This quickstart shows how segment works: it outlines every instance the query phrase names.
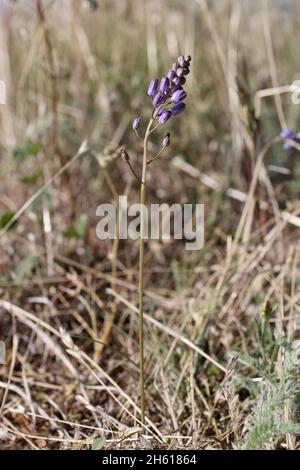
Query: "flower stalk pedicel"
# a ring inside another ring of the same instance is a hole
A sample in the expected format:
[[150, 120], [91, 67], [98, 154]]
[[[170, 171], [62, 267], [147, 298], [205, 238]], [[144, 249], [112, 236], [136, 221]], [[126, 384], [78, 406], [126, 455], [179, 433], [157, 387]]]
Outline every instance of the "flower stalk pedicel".
[[[138, 177], [130, 162], [129, 154], [123, 149], [122, 155], [135, 177], [140, 182], [140, 206], [144, 207], [146, 200], [146, 185], [147, 169], [148, 165], [158, 158], [170, 144], [170, 133], [167, 133], [163, 139], [161, 148], [156, 155], [148, 160], [148, 144], [151, 133], [156, 129], [166, 124], [171, 118], [184, 111], [185, 105], [182, 101], [186, 98], [187, 94], [182, 88], [186, 81], [185, 76], [189, 75], [189, 70], [191, 59], [190, 55], [182, 56], [178, 57], [176, 63], [172, 64], [171, 68], [161, 80], [155, 79], [151, 80], [147, 93], [153, 99], [153, 111], [145, 132], [143, 143], [143, 151], [142, 174], [141, 178]], [[145, 225], [145, 214], [141, 212], [140, 217], [139, 261], [139, 286], [138, 290], [139, 294], [139, 337], [140, 359], [140, 392], [141, 414], [141, 422], [145, 425], [145, 382], [144, 359], [144, 318], [143, 314], [144, 302], [144, 259], [145, 243], [144, 239]], [[136, 132], [141, 123], [141, 117], [137, 116], [133, 122], [133, 128]]]

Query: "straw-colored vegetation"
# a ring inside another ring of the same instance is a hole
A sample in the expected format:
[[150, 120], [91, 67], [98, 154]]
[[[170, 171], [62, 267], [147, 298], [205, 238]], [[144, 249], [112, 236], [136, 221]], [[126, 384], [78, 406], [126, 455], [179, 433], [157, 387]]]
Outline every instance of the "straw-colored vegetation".
[[[300, 230], [300, 180], [298, 148], [285, 152], [278, 136], [287, 126], [300, 131], [300, 105], [293, 104], [293, 81], [300, 78], [299, 57], [299, 2], [290, 2], [292, 9], [276, 7], [274, 1], [138, 0], [101, 0], [95, 10], [85, 1], [7, 1], [0, 11], [0, 79], [7, 83], [7, 103], [0, 106], [0, 336], [7, 344], [7, 364], [0, 367], [0, 449], [180, 448], [197, 449], [296, 449], [299, 429], [298, 387], [299, 377], [298, 339], [299, 335]], [[147, 202], [205, 203], [205, 245], [201, 251], [185, 251], [183, 241], [147, 241], [144, 264], [145, 377], [146, 426], [142, 426], [139, 401], [138, 290], [139, 241], [99, 241], [96, 236], [96, 208], [100, 203], [116, 201], [119, 195], [127, 195], [130, 202], [139, 202], [139, 184], [118, 152], [124, 145], [138, 174], [142, 168], [142, 147], [130, 125], [137, 114], [150, 117], [151, 107], [146, 94], [150, 78], [159, 77], [180, 54], [192, 54], [193, 62], [186, 88], [188, 95], [186, 112], [150, 138], [150, 152], [156, 155], [166, 131], [171, 131], [171, 146], [148, 170]]]

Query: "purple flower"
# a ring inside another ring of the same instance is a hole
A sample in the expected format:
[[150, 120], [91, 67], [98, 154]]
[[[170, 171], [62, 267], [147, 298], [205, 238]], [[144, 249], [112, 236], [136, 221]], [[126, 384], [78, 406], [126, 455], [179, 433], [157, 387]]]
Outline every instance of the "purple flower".
[[184, 77], [178, 78], [180, 77], [175, 77], [172, 81], [173, 86], [176, 87], [180, 87], [185, 84], [186, 80]]
[[186, 98], [187, 94], [183, 89], [179, 89], [173, 93], [171, 99], [172, 102], [174, 103], [178, 103], [182, 101]]
[[160, 107], [164, 102], [166, 98], [166, 94], [162, 92], [158, 92], [155, 96], [153, 100], [153, 103], [154, 107]]
[[293, 137], [294, 136], [294, 132], [293, 129], [289, 128], [284, 130], [280, 133], [280, 137], [283, 139], [288, 139]]
[[163, 147], [168, 147], [170, 144], [170, 133], [167, 133], [163, 140]]
[[284, 150], [292, 150], [294, 147], [292, 143], [288, 141], [290, 140], [294, 141], [296, 143], [300, 143], [300, 133], [296, 134], [296, 136], [293, 130], [294, 129], [287, 128], [280, 133], [280, 137], [284, 140], [283, 147]]
[[[281, 134], [281, 135], [283, 134], [287, 136], [286, 139], [287, 139], [291, 140], [297, 144], [300, 144], [300, 133], [298, 133], [295, 135], [288, 132], [292, 130], [288, 129], [287, 128], [286, 133], [284, 130]], [[291, 143], [293, 142], [285, 141], [283, 145], [283, 149], [288, 151], [291, 150], [295, 149], [294, 145]]]
[[152, 79], [149, 86], [147, 94], [150, 96], [154, 97], [156, 94], [157, 93], [159, 80], [157, 79]]
[[158, 119], [165, 110], [165, 108], [164, 110], [163, 108], [159, 110], [156, 115], [156, 119]]
[[168, 77], [165, 77], [161, 79], [160, 86], [160, 91], [164, 93], [168, 92], [169, 88], [170, 82]]
[[293, 149], [295, 147], [291, 144], [293, 143], [288, 142], [284, 142], [283, 147], [284, 150], [288, 151]]
[[170, 109], [172, 115], [174, 116], [178, 114], [179, 114], [184, 111], [185, 107], [185, 103], [181, 102], [175, 105], [175, 106], [171, 108], [171, 111]]
[[[185, 109], [185, 105], [182, 101], [186, 98], [187, 94], [183, 87], [186, 82], [186, 77], [190, 71], [191, 55], [180, 55], [165, 76], [160, 81], [157, 79], [152, 79], [148, 89], [148, 95], [152, 97], [153, 105], [156, 109], [153, 117], [158, 120], [160, 124], [164, 124], [174, 115], [181, 113]], [[133, 123], [133, 129], [136, 130], [140, 126], [141, 122], [140, 116], [137, 116]], [[167, 146], [169, 137], [167, 133], [162, 143]], [[165, 109], [170, 103], [174, 103], [174, 106], [170, 109]]]
[[189, 70], [188, 68], [182, 68], [180, 67], [176, 72], [177, 77], [181, 78], [185, 75], [188, 75], [190, 71]]
[[293, 140], [297, 143], [300, 143], [300, 133], [297, 133], [294, 138]]
[[133, 130], [137, 130], [140, 126], [142, 120], [141, 116], [136, 116], [136, 117], [133, 122], [132, 126]]
[[171, 82], [176, 76], [176, 73], [172, 70], [170, 70], [167, 75], [167, 76]]
[[160, 124], [164, 124], [170, 119], [172, 115], [171, 111], [165, 109], [161, 114], [160, 113], [159, 120], [158, 118]]

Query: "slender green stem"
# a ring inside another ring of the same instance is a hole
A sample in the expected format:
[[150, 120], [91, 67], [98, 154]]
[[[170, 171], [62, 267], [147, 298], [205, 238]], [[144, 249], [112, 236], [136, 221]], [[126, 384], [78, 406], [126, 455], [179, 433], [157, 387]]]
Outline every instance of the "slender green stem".
[[146, 200], [146, 177], [147, 169], [148, 147], [148, 143], [151, 127], [155, 119], [151, 118], [148, 125], [145, 135], [144, 140], [143, 163], [140, 191], [140, 202], [141, 206], [140, 225], [140, 235], [139, 258], [139, 336], [140, 358], [140, 392], [141, 414], [141, 420], [144, 425], [145, 423], [145, 385], [144, 362], [144, 329], [143, 306], [144, 280], [144, 248], [145, 244], [144, 241], [145, 221], [144, 219], [145, 215], [142, 208], [144, 207]]

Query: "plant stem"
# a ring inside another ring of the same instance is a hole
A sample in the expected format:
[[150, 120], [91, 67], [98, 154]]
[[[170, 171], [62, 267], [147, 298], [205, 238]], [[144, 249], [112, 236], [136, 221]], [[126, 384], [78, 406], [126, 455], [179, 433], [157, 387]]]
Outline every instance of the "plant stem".
[[150, 130], [154, 120], [155, 119], [151, 118], [148, 125], [145, 135], [144, 140], [143, 163], [140, 191], [140, 203], [141, 207], [140, 222], [140, 234], [139, 257], [139, 332], [140, 366], [140, 393], [141, 415], [141, 422], [145, 425], [145, 395], [144, 352], [144, 329], [143, 306], [144, 280], [144, 227], [145, 229], [144, 219], [145, 215], [142, 208], [144, 207], [146, 200], [146, 177], [147, 169], [148, 143]]

